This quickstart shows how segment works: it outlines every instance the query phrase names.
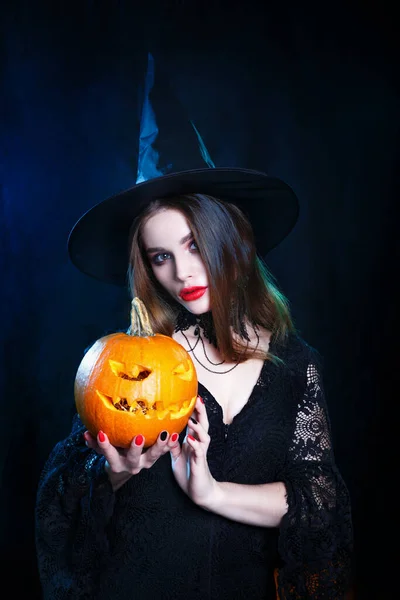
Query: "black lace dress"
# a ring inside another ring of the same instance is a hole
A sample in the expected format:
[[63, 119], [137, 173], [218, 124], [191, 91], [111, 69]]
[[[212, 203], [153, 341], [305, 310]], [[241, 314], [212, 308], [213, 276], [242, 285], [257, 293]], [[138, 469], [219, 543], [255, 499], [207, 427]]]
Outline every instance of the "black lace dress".
[[248, 484], [283, 481], [287, 489], [288, 510], [279, 528], [264, 528], [238, 523], [197, 507], [180, 489], [173, 478], [169, 454], [160, 458], [151, 469], [140, 471], [114, 494], [104, 470], [104, 460], [85, 446], [82, 436], [84, 428], [78, 416], [74, 417], [71, 435], [55, 446], [44, 467], [38, 487], [36, 510], [36, 540], [39, 571], [45, 600], [154, 600], [159, 597], [165, 600], [272, 600], [276, 598], [275, 574], [281, 599], [342, 599], [349, 579], [352, 538], [351, 510], [347, 489], [335, 465], [330, 436], [330, 428], [316, 352], [297, 336], [292, 335], [284, 346], [271, 343], [271, 352], [283, 359], [284, 365], [266, 361], [248, 402], [229, 426], [223, 424], [221, 407], [207, 390], [199, 383], [199, 392], [205, 400], [210, 426], [211, 443], [208, 454], [209, 469], [217, 480]]

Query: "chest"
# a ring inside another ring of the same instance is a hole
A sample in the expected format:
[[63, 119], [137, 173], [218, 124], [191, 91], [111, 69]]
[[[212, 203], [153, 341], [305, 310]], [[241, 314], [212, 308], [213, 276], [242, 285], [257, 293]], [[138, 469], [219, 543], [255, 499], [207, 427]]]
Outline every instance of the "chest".
[[[194, 351], [190, 353], [196, 369], [198, 381], [210, 392], [222, 409], [224, 424], [230, 424], [234, 418], [243, 408], [249, 399], [254, 388], [260, 376], [264, 363], [263, 359], [251, 358], [239, 364], [234, 362], [222, 361], [218, 351], [206, 340], [201, 344], [196, 344]], [[177, 332], [173, 337], [190, 351], [186, 337]], [[261, 342], [264, 349], [268, 349], [269, 337], [265, 341], [262, 337]]]
[[[221, 407], [223, 414], [223, 420], [225, 424], [230, 424], [235, 416], [239, 414], [248, 401], [255, 386], [259, 378], [263, 365], [263, 360], [255, 359], [242, 364], [235, 366], [235, 363], [226, 363], [220, 367], [225, 367], [225, 371], [230, 371], [223, 374], [219, 374], [212, 373], [198, 363], [196, 366], [198, 380], [212, 395]], [[209, 368], [214, 368], [211, 364]]]

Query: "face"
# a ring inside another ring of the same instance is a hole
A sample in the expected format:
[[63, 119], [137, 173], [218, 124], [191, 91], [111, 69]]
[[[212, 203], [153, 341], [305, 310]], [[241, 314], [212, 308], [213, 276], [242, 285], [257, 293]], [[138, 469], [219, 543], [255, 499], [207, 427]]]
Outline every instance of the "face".
[[210, 310], [210, 300], [206, 270], [188, 223], [183, 214], [173, 209], [167, 209], [157, 213], [149, 218], [142, 228], [142, 237], [145, 249], [154, 274], [159, 283], [166, 289], [173, 298], [194, 314], [201, 314]]

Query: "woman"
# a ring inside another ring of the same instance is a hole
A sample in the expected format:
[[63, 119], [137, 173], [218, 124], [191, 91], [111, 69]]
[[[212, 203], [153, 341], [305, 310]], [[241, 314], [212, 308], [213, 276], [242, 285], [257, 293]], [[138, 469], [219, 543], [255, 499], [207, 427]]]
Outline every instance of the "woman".
[[[69, 247], [72, 262], [86, 274], [123, 284], [129, 263], [131, 292], [145, 303], [154, 330], [173, 337], [192, 354], [197, 371], [199, 396], [188, 428], [179, 435], [162, 432], [156, 443], [144, 452], [144, 436], [136, 435], [128, 451], [112, 447], [104, 431], [93, 438], [75, 415], [71, 434], [53, 448], [38, 485], [36, 540], [44, 598], [139, 599], [162, 597], [170, 600], [244, 598], [255, 600], [279, 598], [344, 598], [349, 578], [352, 531], [348, 492], [334, 461], [328, 416], [317, 353], [303, 341], [294, 328], [288, 306], [259, 257], [285, 237], [297, 219], [297, 200], [286, 184], [252, 171], [236, 169], [206, 169], [164, 176], [139, 185], [97, 206], [82, 217], [71, 233]], [[268, 212], [269, 235], [266, 240], [260, 224], [262, 209]], [[253, 229], [240, 207], [252, 217]], [[127, 239], [130, 245], [129, 261], [126, 255]]]

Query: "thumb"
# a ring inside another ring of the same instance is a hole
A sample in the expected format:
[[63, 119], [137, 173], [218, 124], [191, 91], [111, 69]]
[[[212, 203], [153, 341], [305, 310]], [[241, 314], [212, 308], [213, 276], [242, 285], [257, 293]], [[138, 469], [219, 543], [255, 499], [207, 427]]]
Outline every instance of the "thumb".
[[172, 462], [175, 463], [182, 455], [182, 449], [179, 443], [178, 445], [170, 449], [170, 453]]

